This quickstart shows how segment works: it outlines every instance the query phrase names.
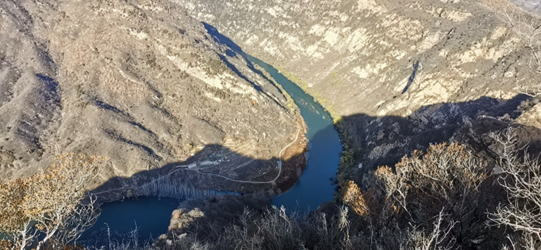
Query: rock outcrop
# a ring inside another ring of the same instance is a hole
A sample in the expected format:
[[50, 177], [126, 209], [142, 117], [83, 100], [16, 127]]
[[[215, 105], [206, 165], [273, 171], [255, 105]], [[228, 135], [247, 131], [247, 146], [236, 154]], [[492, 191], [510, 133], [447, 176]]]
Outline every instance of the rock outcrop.
[[[208, 145], [221, 145], [246, 158], [265, 160], [278, 157], [278, 152], [294, 138], [298, 129], [295, 116], [289, 113], [285, 98], [276, 87], [257, 73], [243, 58], [230, 53], [231, 48], [217, 43], [200, 22], [192, 18], [179, 6], [161, 0], [98, 1], [63, 0], [47, 1], [24, 0], [19, 1], [0, 1], [0, 167], [3, 179], [27, 175], [47, 165], [55, 155], [70, 152], [101, 155], [111, 159], [111, 166], [103, 171], [99, 184], [113, 176], [128, 177], [140, 171], [159, 168], [169, 163], [182, 162]], [[272, 165], [244, 176], [250, 179], [277, 170]], [[215, 164], [217, 171], [228, 171]], [[240, 163], [234, 166], [236, 170], [242, 168]]]
[[177, 3], [186, 7], [193, 16], [211, 24], [247, 51], [283, 69], [298, 78], [297, 83], [303, 85], [308, 91], [317, 93], [324, 104], [342, 116], [362, 113], [374, 116], [398, 115], [403, 117], [414, 113], [419, 107], [439, 103], [472, 101], [484, 96], [510, 100], [515, 94], [515, 87], [537, 84], [534, 78], [538, 73], [527, 65], [533, 56], [517, 36], [503, 14], [498, 12], [500, 7], [505, 7], [505, 1], [439, 1], [433, 0], [396, 2], [381, 0], [280, 2], [235, 0], [221, 1], [201, 1], [181, 0]]
[[541, 15], [541, 2], [534, 0], [511, 0], [511, 2], [523, 9], [535, 15]]
[[[207, 0], [176, 0], [178, 4], [185, 6], [191, 15], [208, 23], [240, 45], [245, 51], [273, 64], [327, 107], [336, 119], [343, 119], [342, 130], [350, 143], [347, 151], [356, 156], [349, 166], [358, 169], [372, 169], [379, 164], [392, 164], [415, 149], [424, 149], [431, 143], [443, 142], [452, 138], [459, 129], [474, 120], [489, 116], [495, 119], [514, 120], [520, 116], [519, 105], [530, 97], [519, 94], [539, 90], [541, 38], [529, 40], [536, 31], [529, 28], [541, 22], [506, 0], [425, 0], [389, 1], [385, 0], [313, 1], [284, 2], [255, 0], [228, 0], [219, 2]], [[533, 111], [516, 121], [532, 124], [539, 120], [540, 114]], [[513, 1], [520, 7], [530, 6], [526, 1]]]

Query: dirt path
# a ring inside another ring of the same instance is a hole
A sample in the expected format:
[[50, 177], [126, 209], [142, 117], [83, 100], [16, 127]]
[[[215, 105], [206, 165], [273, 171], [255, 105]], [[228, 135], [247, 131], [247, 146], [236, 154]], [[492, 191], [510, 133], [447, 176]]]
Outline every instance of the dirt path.
[[[227, 180], [239, 183], [260, 184], [268, 184], [273, 183], [278, 179], [281, 174], [282, 170], [282, 158], [283, 152], [296, 142], [297, 142], [301, 129], [299, 128], [296, 134], [296, 136], [294, 140], [283, 148], [280, 152], [279, 155], [279, 159], [278, 164], [279, 172], [276, 177], [272, 180], [268, 181], [252, 181], [238, 180], [227, 177], [222, 175], [209, 173], [200, 172], [199, 170], [195, 169], [189, 169], [201, 174], [219, 177]], [[189, 166], [183, 166], [185, 168]]]
[[91, 193], [94, 195], [98, 195], [114, 191], [119, 191], [127, 189], [138, 189], [146, 185], [159, 181], [164, 178], [168, 177], [173, 174], [181, 170], [186, 170], [186, 169], [195, 171], [199, 174], [219, 177], [230, 181], [239, 183], [260, 184], [269, 184], [273, 183], [280, 177], [282, 170], [282, 156], [284, 152], [298, 140], [300, 132], [301, 132], [301, 128], [299, 128], [293, 141], [287, 145], [280, 151], [278, 164], [279, 172], [276, 177], [272, 180], [268, 181], [252, 181], [238, 180], [227, 177], [222, 175], [209, 173], [200, 172], [199, 170], [195, 169], [190, 169], [189, 167], [194, 165], [194, 163], [187, 165], [179, 165], [175, 166], [177, 169], [168, 173], [168, 174], [160, 177], [142, 185], [137, 187], [124, 187], [113, 189], [108, 190], [96, 193]]

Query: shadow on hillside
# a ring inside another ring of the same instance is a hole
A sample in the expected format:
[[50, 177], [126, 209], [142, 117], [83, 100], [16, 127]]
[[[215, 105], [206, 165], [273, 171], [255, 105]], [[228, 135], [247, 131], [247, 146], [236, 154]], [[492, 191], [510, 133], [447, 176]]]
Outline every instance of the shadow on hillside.
[[417, 71], [419, 67], [419, 61], [416, 61], [414, 65], [413, 66], [413, 71], [409, 78], [406, 86], [402, 92], [401, 94], [402, 94], [406, 93], [409, 88], [415, 79], [417, 72]]
[[[361, 114], [344, 117], [342, 124], [356, 148], [361, 148], [356, 152], [355, 167], [362, 162], [363, 168], [354, 167], [353, 171], [348, 171], [348, 179], [352, 179], [360, 183], [362, 173], [381, 165], [393, 165], [405, 155], [409, 155], [415, 150], [424, 150], [431, 144], [449, 141], [455, 141], [468, 144], [480, 152], [486, 152], [490, 145], [487, 133], [500, 130], [513, 125], [512, 119], [516, 118], [522, 113], [517, 109], [522, 102], [531, 99], [527, 96], [518, 95], [508, 101], [485, 97], [473, 101], [457, 103], [436, 104], [422, 107], [407, 117], [388, 116], [384, 117], [377, 117]], [[265, 161], [244, 156], [220, 145], [207, 145], [204, 149], [183, 162], [175, 162], [167, 164], [160, 168], [140, 172], [129, 178], [115, 177], [91, 192], [98, 193], [123, 186], [132, 187], [114, 191], [105, 197], [111, 200], [136, 195], [183, 198], [216, 195], [223, 195], [228, 193], [211, 190], [223, 190], [236, 191], [236, 194], [265, 190], [270, 190], [280, 187], [290, 188], [295, 184], [301, 167], [298, 158], [304, 156], [299, 154], [283, 164], [295, 167], [285, 168], [276, 185], [268, 184], [249, 184], [235, 183], [221, 178], [198, 173], [194, 169], [207, 173], [228, 175], [232, 178], [238, 179], [260, 181], [272, 180], [277, 172], [271, 171], [265, 175], [253, 175], [262, 169], [276, 168], [276, 159]], [[198, 206], [205, 214], [205, 218], [194, 218], [194, 225], [202, 225], [211, 221], [215, 218], [222, 218], [220, 223], [225, 224], [224, 218], [238, 218], [243, 211], [242, 206], [249, 206], [256, 208], [256, 212], [261, 213], [261, 208], [268, 206], [267, 201], [250, 205], [253, 200], [239, 202], [237, 198], [217, 197], [183, 203], [188, 212]], [[521, 144], [529, 144], [531, 152], [541, 152], [541, 130], [525, 126], [520, 130]], [[191, 227], [174, 231], [178, 234], [194, 229]], [[220, 165], [205, 165], [212, 161], [217, 162], [221, 160]], [[316, 141], [323, 133], [316, 133], [312, 141]], [[156, 183], [151, 185], [143, 185], [150, 182]], [[247, 166], [241, 166], [246, 162], [250, 162]], [[310, 185], [317, 185], [317, 183], [304, 183]], [[179, 165], [192, 167], [179, 168]], [[226, 200], [236, 200], [225, 203]], [[332, 129], [328, 127], [322, 130]]]
[[[390, 116], [377, 117], [361, 114], [344, 117], [341, 126], [348, 136], [350, 145], [354, 149], [353, 169], [346, 173], [349, 179], [355, 179], [363, 172], [374, 169], [378, 166], [387, 165], [392, 166], [404, 156], [409, 155], [415, 150], [424, 150], [431, 144], [453, 141], [465, 143], [480, 151], [486, 150], [489, 143], [486, 138], [488, 132], [500, 130], [513, 124], [512, 120], [518, 117], [521, 113], [518, 109], [522, 102], [532, 99], [525, 95], [518, 95], [509, 100], [505, 100], [483, 97], [477, 100], [459, 103], [442, 103], [422, 107], [407, 117]], [[274, 191], [279, 193], [290, 188], [296, 183], [306, 164], [303, 154], [299, 154], [284, 162], [282, 173], [275, 184], [260, 184], [238, 183], [215, 175], [223, 175], [236, 180], [263, 181], [272, 181], [278, 172], [277, 157], [269, 160], [256, 159], [242, 155], [221, 145], [208, 145], [185, 161], [179, 162], [172, 162], [161, 167], [139, 172], [130, 177], [113, 177], [91, 192], [101, 197], [103, 201], [124, 199], [133, 196], [155, 196], [179, 198], [196, 197], [223, 193], [215, 190], [249, 193]], [[522, 137], [530, 143], [530, 152], [541, 152], [541, 131], [534, 128], [525, 128]], [[312, 141], [316, 141], [326, 133], [316, 133]]]
[[236, 56], [236, 54], [240, 54], [240, 56], [244, 56], [246, 54], [242, 49], [242, 48], [235, 43], [230, 39], [222, 34], [213, 26], [205, 22], [202, 22], [202, 23], [207, 31], [208, 35], [209, 33], [217, 43], [228, 46], [231, 50], [229, 50], [225, 53], [229, 56], [232, 57]]
[[[99, 203], [128, 200], [125, 202], [108, 204], [104, 209], [105, 217], [85, 234], [81, 242], [88, 246], [95, 246], [99, 249], [109, 243], [109, 238], [120, 241], [129, 238], [131, 229], [139, 228], [140, 244], [149, 239], [149, 235], [157, 236], [166, 232], [167, 226], [162, 223], [168, 223], [172, 210], [164, 211], [172, 206], [177, 209], [179, 200], [225, 195], [242, 196], [248, 193], [254, 193], [266, 204], [270, 202], [270, 194], [282, 192], [292, 187], [297, 181], [306, 165], [306, 161], [304, 153], [293, 155], [282, 163], [282, 172], [280, 176], [274, 183], [262, 184], [237, 183], [211, 174], [218, 174], [227, 176], [233, 179], [266, 182], [274, 179], [278, 172], [277, 157], [269, 160], [256, 159], [239, 154], [224, 146], [214, 144], [208, 145], [185, 161], [166, 164], [161, 167], [139, 172], [129, 177], [114, 177], [88, 193], [97, 195]], [[165, 199], [157, 200], [156, 196], [161, 197], [174, 198], [178, 200]], [[225, 211], [236, 212], [228, 210], [223, 205], [220, 214]], [[242, 199], [246, 197], [233, 198], [234, 200]], [[243, 209], [237, 210], [242, 213]], [[163, 221], [154, 222], [158, 219]], [[300, 136], [298, 142], [302, 140]]]
[[[359, 182], [363, 172], [373, 170], [377, 167], [386, 165], [391, 166], [400, 161], [403, 156], [409, 155], [416, 150], [426, 150], [430, 144], [452, 141], [467, 144], [479, 152], [486, 151], [492, 142], [488, 138], [488, 133], [506, 128], [510, 126], [519, 126], [512, 121], [521, 115], [519, 107], [523, 102], [532, 100], [529, 96], [520, 94], [509, 100], [504, 100], [487, 97], [482, 97], [473, 101], [457, 103], [441, 103], [422, 107], [406, 117], [391, 116], [375, 117], [364, 114], [360, 114], [344, 117], [342, 123], [342, 128], [347, 134], [355, 152], [354, 169], [349, 173], [353, 179]], [[541, 152], [541, 131], [537, 128], [522, 126], [521, 145], [528, 144], [530, 153]]]
[[[202, 22], [202, 23], [209, 34], [213, 37], [214, 41], [222, 45], [229, 47], [230, 49], [226, 51], [226, 55], [230, 57], [234, 57], [238, 56], [242, 57], [252, 71], [258, 74], [269, 82], [275, 87], [274, 82], [266, 77], [265, 74], [255, 67], [253, 63], [248, 59], [247, 54], [243, 51], [241, 47], [239, 46], [229, 38], [220, 33], [216, 28], [206, 22]], [[220, 56], [220, 57], [232, 70], [238, 74], [241, 78], [246, 79], [244, 75], [243, 75], [233, 66], [229, 62], [226, 57]], [[262, 91], [261, 87], [250, 81], [249, 81], [257, 90]], [[277, 91], [281, 94], [283, 94], [281, 90], [278, 88], [274, 91]]]
[[185, 161], [168, 163], [162, 167], [139, 172], [130, 177], [113, 177], [89, 193], [97, 195], [103, 202], [117, 200], [137, 196], [154, 196], [184, 199], [216, 194], [239, 193], [279, 192], [291, 188], [298, 179], [298, 175], [305, 168], [298, 163], [305, 163], [304, 154], [296, 155], [282, 163], [283, 169], [279, 179], [274, 183], [260, 183], [256, 184], [235, 182], [215, 175], [222, 175], [235, 180], [246, 181], [265, 182], [273, 180], [278, 173], [277, 157], [269, 160], [256, 159], [242, 155], [222, 145], [208, 145]]
[[226, 55], [230, 57], [240, 56], [241, 57], [245, 60], [250, 68], [250, 69], [264, 77], [265, 77], [262, 73], [261, 71], [257, 70], [247, 57], [247, 53], [244, 52], [240, 46], [239, 46], [229, 38], [226, 36], [222, 34], [213, 26], [205, 22], [202, 22], [202, 23], [207, 31], [208, 35], [209, 34], [213, 37], [214, 41], [222, 45], [224, 45], [230, 48], [231, 49], [226, 51]]

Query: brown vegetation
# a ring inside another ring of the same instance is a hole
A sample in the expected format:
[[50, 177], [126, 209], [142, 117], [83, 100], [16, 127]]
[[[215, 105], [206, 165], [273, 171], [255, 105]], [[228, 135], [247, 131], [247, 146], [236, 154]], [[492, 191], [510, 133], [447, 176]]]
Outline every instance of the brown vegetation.
[[372, 234], [371, 247], [382, 247], [388, 249], [471, 249], [541, 249], [541, 190], [541, 164], [538, 159], [530, 155], [534, 152], [526, 150], [518, 138], [516, 128], [509, 128], [500, 132], [490, 134], [494, 145], [490, 147], [495, 158], [476, 154], [470, 149], [457, 143], [433, 145], [424, 153], [417, 151], [410, 157], [405, 157], [393, 168], [385, 166], [378, 168], [374, 173], [368, 191], [363, 191], [352, 181], [342, 184], [341, 199], [361, 217], [361, 224]]
[[[94, 197], [86, 197], [84, 188], [97, 176], [101, 166], [107, 162], [105, 158], [94, 156], [88, 157], [84, 155], [66, 154], [56, 158], [56, 163], [51, 165], [45, 172], [35, 174], [27, 178], [20, 178], [0, 185], [0, 231], [11, 234], [13, 247], [17, 249], [25, 249], [30, 246], [40, 249], [45, 247], [56, 248], [70, 244], [74, 244], [83, 232], [93, 224], [99, 215]], [[85, 198], [89, 199], [82, 202]]]
[[[397, 234], [401, 231], [408, 232], [409, 236], [402, 240], [412, 241], [411, 244], [418, 245], [421, 249], [437, 247], [448, 248], [455, 248], [477, 240], [478, 228], [471, 223], [484, 213], [476, 210], [480, 208], [482, 201], [480, 187], [487, 178], [487, 162], [462, 145], [454, 143], [449, 145], [444, 143], [430, 146], [425, 154], [416, 150], [411, 157], [405, 157], [392, 168], [387, 166], [379, 167], [374, 174], [372, 188], [362, 193], [355, 183], [350, 182], [343, 186], [341, 199], [359, 215], [363, 217], [367, 227], [381, 234], [377, 240], [391, 248], [387, 239], [391, 235]], [[405, 243], [396, 241], [397, 246]]]

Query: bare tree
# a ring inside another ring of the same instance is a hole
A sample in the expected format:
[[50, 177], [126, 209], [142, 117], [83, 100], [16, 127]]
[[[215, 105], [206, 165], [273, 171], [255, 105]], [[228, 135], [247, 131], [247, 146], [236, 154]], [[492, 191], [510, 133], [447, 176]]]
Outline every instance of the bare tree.
[[399, 248], [400, 249], [432, 250], [430, 249], [446, 250], [455, 249], [456, 239], [452, 235], [452, 230], [458, 222], [454, 221], [449, 222], [449, 215], [444, 213], [444, 209], [442, 209], [434, 221], [432, 231], [428, 233], [418, 227], [414, 227], [413, 229], [408, 229], [407, 233], [401, 238]]
[[[390, 167], [379, 167], [375, 174], [380, 181], [388, 200], [394, 205], [399, 207], [410, 215], [410, 219], [421, 218], [423, 214], [430, 216], [437, 213], [441, 207], [446, 207], [452, 210], [454, 215], [458, 216], [456, 220], [461, 221], [465, 218], [458, 217], [467, 217], [473, 205], [469, 199], [473, 193], [477, 191], [482, 182], [486, 179], [487, 163], [464, 146], [454, 143], [449, 145], [445, 144], [432, 145], [428, 149], [426, 155], [419, 151], [414, 152], [411, 157], [405, 157], [396, 165], [394, 173]], [[438, 211], [429, 211], [437, 208]]]
[[[457, 143], [449, 144], [430, 145], [426, 153], [417, 150], [409, 157], [405, 157], [393, 168], [386, 166], [380, 167], [374, 172], [375, 184], [368, 190], [362, 193], [355, 183], [351, 182], [342, 187], [342, 199], [354, 211], [366, 219], [368, 226], [381, 234], [373, 236], [375, 241], [385, 242], [390, 249], [400, 247], [404, 249], [451, 249], [459, 246], [457, 241], [466, 242], [476, 241], [478, 236], [471, 222], [477, 218], [474, 212], [478, 207], [479, 203], [480, 188], [487, 176], [487, 162], [471, 150]], [[459, 223], [461, 227], [454, 227]], [[402, 235], [405, 230], [407, 234]]]
[[[525, 249], [537, 249], [541, 248], [541, 165], [538, 158], [533, 158], [526, 152], [524, 148], [518, 145], [518, 140], [514, 128], [510, 128], [500, 133], [494, 133], [490, 136], [497, 141], [500, 146], [498, 152], [500, 158], [499, 163], [502, 173], [499, 179], [499, 182], [507, 192], [508, 198], [508, 203], [498, 207], [496, 212], [492, 214], [492, 220], [498, 224], [508, 226], [517, 231], [523, 232], [522, 245]], [[518, 155], [522, 150], [524, 154]]]
[[0, 209], [0, 230], [12, 234], [14, 246], [22, 250], [30, 246], [35, 246], [37, 250], [47, 247], [57, 248], [75, 243], [82, 233], [93, 224], [99, 215], [95, 197], [85, 197], [85, 186], [97, 176], [101, 165], [107, 161], [101, 157], [70, 154], [66, 154], [57, 158], [55, 163], [42, 173], [38, 173], [30, 177], [20, 179], [0, 185], [0, 204], [4, 205]]

